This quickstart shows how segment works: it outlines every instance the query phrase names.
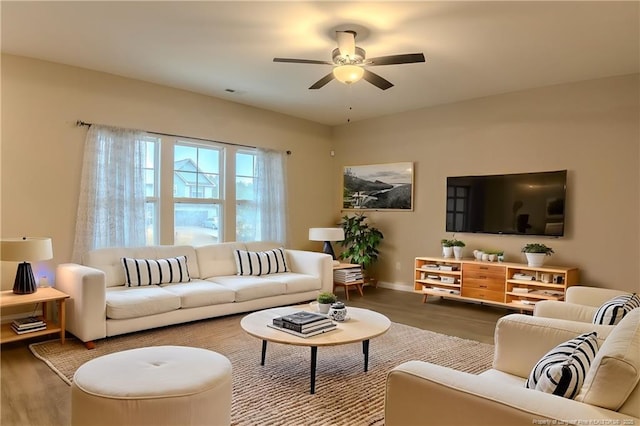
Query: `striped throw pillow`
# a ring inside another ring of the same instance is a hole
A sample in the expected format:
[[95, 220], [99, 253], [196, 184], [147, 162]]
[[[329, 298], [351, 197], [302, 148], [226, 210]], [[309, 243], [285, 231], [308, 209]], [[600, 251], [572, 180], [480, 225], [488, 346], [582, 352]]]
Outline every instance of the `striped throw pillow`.
[[557, 346], [542, 357], [535, 366], [525, 384], [526, 388], [533, 389], [572, 399], [577, 395], [598, 349], [597, 333], [595, 332], [586, 333]]
[[636, 293], [624, 295], [618, 296], [611, 299], [598, 308], [594, 316], [593, 321], [594, 324], [607, 325], [617, 325], [625, 315], [633, 309], [640, 307], [640, 298]]
[[182, 283], [191, 281], [188, 269], [186, 256], [179, 256], [174, 258], [154, 259], [144, 259], [122, 258], [122, 262], [125, 274], [126, 285], [132, 287], [172, 283]]
[[271, 250], [258, 252], [254, 252], [241, 250], [235, 250], [235, 258], [237, 270], [237, 275], [248, 276], [252, 275], [256, 276], [290, 271], [286, 262], [284, 247]]

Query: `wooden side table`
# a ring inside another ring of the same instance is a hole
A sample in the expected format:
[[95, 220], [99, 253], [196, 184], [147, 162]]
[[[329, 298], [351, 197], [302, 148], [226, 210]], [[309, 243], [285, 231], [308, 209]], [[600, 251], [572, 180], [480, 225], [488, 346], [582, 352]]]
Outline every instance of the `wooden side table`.
[[353, 281], [348, 282], [336, 281], [334, 274], [333, 287], [334, 293], [337, 286], [341, 286], [344, 288], [345, 296], [348, 302], [349, 298], [349, 289], [354, 286], [359, 292], [362, 297], [363, 295], [363, 287], [364, 281], [362, 277], [362, 271], [361, 266], [357, 264], [342, 263], [333, 267], [333, 271], [339, 270], [352, 269], [357, 269], [360, 275], [360, 279]]
[[38, 288], [36, 292], [31, 294], [14, 294], [12, 290], [0, 291], [0, 310], [12, 306], [22, 306], [32, 304], [42, 303], [43, 317], [46, 321], [47, 302], [56, 302], [58, 306], [58, 320], [57, 324], [51, 321], [46, 323], [46, 329], [44, 330], [22, 334], [15, 333], [11, 327], [10, 323], [0, 325], [0, 344], [55, 333], [60, 333], [61, 344], [65, 343], [65, 302], [69, 295], [51, 287], [45, 288]]

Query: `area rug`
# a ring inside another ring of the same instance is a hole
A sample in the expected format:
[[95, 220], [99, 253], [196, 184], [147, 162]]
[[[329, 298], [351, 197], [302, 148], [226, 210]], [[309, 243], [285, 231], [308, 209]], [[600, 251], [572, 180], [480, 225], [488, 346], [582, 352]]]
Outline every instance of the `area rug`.
[[490, 368], [493, 355], [493, 345], [444, 335], [400, 324], [394, 322], [386, 334], [370, 340], [369, 372], [363, 372], [362, 344], [353, 344], [318, 348], [316, 393], [311, 396], [309, 374], [310, 348], [269, 343], [265, 366], [260, 366], [261, 341], [246, 334], [240, 327], [241, 314], [130, 334], [97, 341], [95, 350], [88, 350], [77, 340], [69, 338], [63, 346], [57, 340], [29, 345], [32, 353], [43, 361], [67, 383], [71, 384], [74, 372], [85, 362], [102, 355], [134, 348], [164, 345], [175, 345], [205, 348], [221, 353], [230, 359], [233, 369], [232, 425], [384, 425], [384, 396], [386, 373], [394, 367], [408, 360], [421, 360], [471, 373], [479, 373]]

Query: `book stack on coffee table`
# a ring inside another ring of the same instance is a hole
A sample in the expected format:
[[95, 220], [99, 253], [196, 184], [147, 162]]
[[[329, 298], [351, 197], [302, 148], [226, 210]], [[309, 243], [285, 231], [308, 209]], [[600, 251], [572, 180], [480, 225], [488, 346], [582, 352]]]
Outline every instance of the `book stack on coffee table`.
[[325, 315], [306, 311], [298, 311], [291, 314], [274, 318], [272, 324], [266, 324], [270, 327], [304, 338], [327, 332], [336, 329], [336, 325], [330, 318]]
[[46, 329], [46, 323], [42, 319], [35, 317], [29, 317], [25, 318], [22, 318], [12, 321], [11, 326], [14, 332], [18, 334], [24, 334], [44, 330]]

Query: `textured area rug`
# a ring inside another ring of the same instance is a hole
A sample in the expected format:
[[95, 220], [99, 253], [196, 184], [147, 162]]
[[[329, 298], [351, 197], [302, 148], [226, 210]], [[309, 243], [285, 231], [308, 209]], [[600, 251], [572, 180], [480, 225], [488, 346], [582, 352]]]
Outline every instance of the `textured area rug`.
[[493, 353], [493, 345], [457, 338], [394, 323], [386, 334], [370, 340], [369, 372], [363, 372], [362, 344], [318, 348], [316, 394], [309, 394], [310, 348], [268, 343], [265, 367], [260, 365], [261, 341], [244, 333], [239, 325], [242, 314], [99, 340], [94, 350], [87, 350], [81, 342], [71, 338], [62, 346], [57, 340], [29, 345], [35, 357], [42, 360], [69, 385], [76, 370], [85, 362], [102, 355], [134, 348], [164, 345], [175, 345], [205, 348], [218, 352], [229, 358], [233, 366], [233, 390], [232, 425], [384, 425], [384, 396], [386, 373], [406, 360], [421, 360], [472, 373], [479, 373], [491, 367]]

